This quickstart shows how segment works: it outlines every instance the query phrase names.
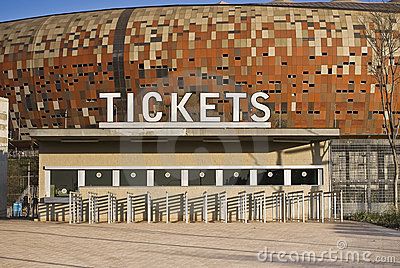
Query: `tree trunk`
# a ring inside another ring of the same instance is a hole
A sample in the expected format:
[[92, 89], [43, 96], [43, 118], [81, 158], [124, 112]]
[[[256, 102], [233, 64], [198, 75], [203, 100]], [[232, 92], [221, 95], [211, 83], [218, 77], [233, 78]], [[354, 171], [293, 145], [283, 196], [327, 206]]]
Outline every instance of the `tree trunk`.
[[399, 210], [398, 205], [398, 189], [399, 171], [399, 165], [398, 156], [395, 148], [392, 148], [393, 158], [395, 170], [393, 171], [395, 172], [394, 177], [394, 206], [397, 212]]

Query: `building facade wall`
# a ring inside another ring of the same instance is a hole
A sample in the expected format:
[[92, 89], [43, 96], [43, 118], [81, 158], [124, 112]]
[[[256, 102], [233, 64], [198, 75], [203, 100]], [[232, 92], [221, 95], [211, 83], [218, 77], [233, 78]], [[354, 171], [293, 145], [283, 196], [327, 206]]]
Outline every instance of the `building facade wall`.
[[[327, 143], [317, 143], [302, 145], [284, 144], [279, 146], [283, 148], [277, 152], [275, 148], [263, 151], [259, 149], [252, 152], [235, 151], [227, 152], [198, 152], [184, 153], [180, 152], [174, 153], [123, 153], [106, 153], [102, 152], [92, 153], [40, 153], [39, 162], [40, 169], [39, 174], [39, 197], [49, 197], [49, 183], [46, 179], [46, 171], [57, 169], [90, 170], [88, 169], [101, 170], [107, 169], [118, 170], [126, 168], [133, 169], [137, 168], [149, 170], [162, 167], [184, 170], [204, 169], [219, 170], [250, 169], [277, 168], [313, 168], [320, 169], [321, 185], [315, 185], [318, 189], [329, 190], [328, 152]], [[128, 187], [130, 191], [143, 194], [148, 191], [158, 194], [169, 189], [173, 192], [186, 191], [198, 194], [200, 190], [208, 188], [213, 191], [218, 191], [217, 189], [231, 188], [238, 191], [245, 190], [251, 191], [263, 189], [271, 192], [280, 189], [287, 188], [291, 190], [304, 189], [310, 190], [313, 185], [303, 186], [287, 186], [283, 185], [273, 186], [253, 186], [249, 185], [237, 186], [196, 186], [178, 187], [160, 186], [145, 187]], [[102, 194], [108, 191], [115, 192], [120, 197], [126, 195], [127, 187], [117, 187], [106, 186], [102, 187], [93, 187]], [[59, 143], [58, 147], [61, 152], [64, 147], [72, 146]], [[89, 191], [92, 187], [78, 187], [85, 192]], [[41, 150], [46, 151], [46, 143], [41, 143]], [[95, 146], [101, 151], [102, 146], [100, 144]], [[48, 146], [52, 148], [53, 144]]]
[[8, 114], [9, 110], [8, 103], [8, 99], [4, 98], [0, 98], [0, 217], [5, 217], [7, 210], [6, 204], [7, 206], [7, 190], [8, 186], [7, 173], [8, 163], [7, 159], [8, 145]]
[[[367, 66], [372, 56], [371, 48], [362, 37], [363, 27], [359, 20], [374, 10], [386, 10], [378, 3], [348, 3], [344, 6], [332, 3], [323, 8], [316, 6], [284, 5], [236, 5], [186, 6], [122, 9], [60, 15], [2, 23], [0, 25], [0, 96], [7, 96], [10, 100], [12, 129], [22, 128], [21, 133], [23, 139], [29, 138], [29, 128], [55, 128], [59, 127], [80, 128], [97, 127], [98, 122], [106, 121], [105, 100], [98, 99], [98, 92], [121, 92], [123, 97], [117, 104], [116, 114], [120, 121], [126, 120], [125, 92], [134, 92], [139, 99], [135, 105], [135, 121], [142, 121], [140, 99], [144, 93], [156, 90], [162, 94], [164, 102], [151, 105], [153, 110], [162, 111], [165, 115], [163, 120], [168, 121], [170, 97], [170, 92], [194, 92], [193, 101], [186, 106], [195, 120], [198, 116], [198, 92], [244, 92], [250, 94], [257, 91], [263, 91], [271, 96], [266, 102], [273, 112], [271, 119], [272, 127], [293, 128], [325, 128], [340, 127], [342, 134], [350, 135], [382, 134], [382, 116], [380, 112], [379, 91], [375, 89], [373, 77], [368, 73]], [[217, 108], [212, 115], [220, 116], [223, 121], [231, 121], [232, 113], [231, 100], [216, 101]], [[254, 109], [242, 102], [241, 121], [249, 121]], [[390, 11], [399, 10], [399, 5], [392, 2]]]

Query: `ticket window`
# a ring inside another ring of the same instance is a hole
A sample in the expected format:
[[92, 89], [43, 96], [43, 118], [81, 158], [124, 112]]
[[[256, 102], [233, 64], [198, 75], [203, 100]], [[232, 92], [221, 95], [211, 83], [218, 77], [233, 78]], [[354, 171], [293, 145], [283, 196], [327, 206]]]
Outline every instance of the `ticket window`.
[[223, 185], [250, 185], [250, 170], [243, 170], [240, 169], [236, 170], [223, 170]]
[[181, 186], [181, 170], [174, 170], [161, 169], [157, 170], [154, 170], [154, 186]]
[[85, 186], [112, 186], [112, 170], [86, 170], [85, 173]]
[[69, 196], [69, 192], [78, 190], [78, 171], [76, 170], [51, 170], [50, 173], [50, 196], [55, 197], [65, 197]]
[[147, 186], [147, 170], [120, 170], [120, 186]]
[[291, 185], [318, 185], [318, 169], [292, 169], [291, 172]]
[[199, 169], [197, 170], [189, 170], [188, 174], [188, 185], [191, 186], [199, 186], [203, 185], [214, 186], [216, 185], [216, 174], [215, 170]]
[[257, 170], [257, 184], [260, 185], [284, 185], [284, 170], [282, 169], [267, 169], [265, 170]]

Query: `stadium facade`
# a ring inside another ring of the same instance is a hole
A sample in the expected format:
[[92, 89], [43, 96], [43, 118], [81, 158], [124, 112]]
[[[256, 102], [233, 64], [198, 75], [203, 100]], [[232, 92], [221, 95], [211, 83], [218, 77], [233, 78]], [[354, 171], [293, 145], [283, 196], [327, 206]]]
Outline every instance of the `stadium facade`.
[[121, 193], [150, 191], [159, 196], [167, 189], [172, 193], [182, 192], [182, 187], [194, 194], [199, 194], [206, 189], [216, 192], [222, 189], [236, 193], [252, 186], [272, 192], [280, 190], [343, 189], [349, 207], [363, 199], [377, 206], [390, 204], [393, 197], [392, 169], [390, 152], [386, 147], [379, 91], [367, 67], [372, 58], [372, 50], [363, 37], [364, 28], [359, 19], [373, 12], [400, 12], [400, 4], [394, 3], [337, 2], [297, 3], [275, 2], [266, 4], [169, 6], [117, 9], [57, 15], [0, 23], [0, 95], [10, 100], [10, 121], [13, 138], [38, 140], [40, 148], [40, 196], [44, 201], [67, 195], [72, 190]]

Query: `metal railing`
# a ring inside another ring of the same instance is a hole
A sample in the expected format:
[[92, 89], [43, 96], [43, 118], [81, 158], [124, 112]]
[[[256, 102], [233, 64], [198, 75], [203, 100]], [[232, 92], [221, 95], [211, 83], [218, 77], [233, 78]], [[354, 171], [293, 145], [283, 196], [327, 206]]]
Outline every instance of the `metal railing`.
[[262, 222], [266, 223], [267, 221], [267, 215], [266, 200], [266, 196], [265, 191], [259, 191], [261, 192], [256, 192], [252, 194], [253, 200], [253, 206], [252, 204], [253, 209], [252, 218], [253, 220]]
[[[69, 192], [69, 223], [82, 223], [86, 214], [85, 221], [91, 224], [100, 222], [101, 199], [107, 198], [107, 223], [113, 223], [118, 221], [118, 209], [121, 209], [121, 219], [129, 223], [135, 222], [138, 213], [140, 220], [150, 223], [155, 221], [169, 223], [176, 220], [188, 223], [192, 221], [192, 214], [194, 218], [201, 213], [201, 221], [205, 222], [216, 221], [227, 223], [230, 219], [229, 213], [236, 211], [235, 220], [246, 223], [250, 220], [265, 223], [271, 219], [276, 222], [298, 222], [315, 221], [323, 223], [327, 221], [343, 222], [343, 193], [339, 191], [328, 192], [318, 191], [312, 191], [305, 195], [303, 191], [288, 192], [277, 191], [268, 196], [265, 191], [249, 192], [243, 191], [229, 198], [226, 191], [210, 194], [205, 190], [201, 196], [190, 198], [187, 192], [172, 195], [168, 192], [154, 200], [150, 192], [136, 196], [128, 192], [126, 198], [126, 209], [123, 202], [119, 208], [117, 196], [109, 191], [105, 197], [93, 192], [88, 192], [88, 199], [83, 200], [80, 192]], [[125, 220], [122, 215], [126, 215]]]
[[224, 192], [218, 193], [218, 208], [219, 208], [218, 212], [219, 217], [219, 221], [222, 221], [226, 223], [228, 222], [228, 195], [225, 190]]
[[286, 203], [285, 201], [286, 207], [285, 209], [286, 213], [286, 219], [289, 221], [305, 222], [305, 199], [304, 192], [302, 191], [294, 191], [296, 192], [292, 192], [286, 193]]
[[81, 223], [83, 220], [83, 208], [82, 195], [78, 192], [70, 192], [69, 195], [69, 222], [70, 224]]
[[88, 203], [89, 207], [88, 216], [88, 220], [89, 224], [98, 223], [99, 221], [98, 199], [98, 197], [97, 193], [89, 192], [88, 195]]
[[248, 196], [246, 191], [243, 191], [238, 194], [238, 220], [243, 222], [246, 223], [248, 222]]
[[108, 223], [115, 223], [117, 220], [117, 200], [116, 196], [112, 193], [108, 192], [107, 205], [108, 210], [107, 211], [107, 215]]

